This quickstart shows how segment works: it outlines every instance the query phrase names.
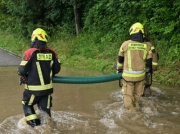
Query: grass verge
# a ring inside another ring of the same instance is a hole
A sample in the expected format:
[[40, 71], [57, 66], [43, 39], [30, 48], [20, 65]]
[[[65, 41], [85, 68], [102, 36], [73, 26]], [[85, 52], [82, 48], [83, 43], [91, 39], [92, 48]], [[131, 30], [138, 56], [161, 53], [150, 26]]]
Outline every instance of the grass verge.
[[[50, 47], [54, 48], [54, 49], [58, 54], [62, 64], [62, 66], [67, 67], [72, 67], [85, 70], [97, 71], [101, 71], [105, 74], [112, 74], [116, 72], [115, 68], [114, 67], [119, 49], [120, 45], [123, 42], [120, 40], [115, 43], [111, 43], [113, 42], [105, 40], [102, 41], [100, 37], [95, 37], [95, 35], [83, 35], [76, 37], [68, 35], [64, 35], [60, 34], [58, 36], [54, 37], [49, 40], [50, 44]], [[160, 51], [160, 55], [162, 55], [160, 58], [159, 63], [159, 67], [158, 71], [154, 72], [153, 77], [153, 81], [160, 84], [177, 87], [180, 87], [180, 61], [176, 60], [178, 62], [172, 62], [168, 61], [172, 64], [164, 64], [166, 61], [164, 57], [169, 55], [163, 55], [164, 51]], [[30, 40], [29, 40], [22, 38], [16, 34], [0, 31], [0, 47], [17, 55], [22, 56], [23, 52], [27, 49], [28, 49], [30, 44]]]

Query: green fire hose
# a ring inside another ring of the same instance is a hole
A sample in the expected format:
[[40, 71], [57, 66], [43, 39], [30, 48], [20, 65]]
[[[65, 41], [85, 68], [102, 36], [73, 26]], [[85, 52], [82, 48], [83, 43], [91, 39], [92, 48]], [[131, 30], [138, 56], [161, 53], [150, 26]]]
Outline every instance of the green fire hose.
[[54, 76], [53, 79], [53, 83], [64, 83], [68, 84], [66, 83], [71, 84], [86, 84], [99, 83], [112, 81], [119, 80], [122, 78], [122, 73], [117, 73], [119, 74], [115, 74], [100, 76]]

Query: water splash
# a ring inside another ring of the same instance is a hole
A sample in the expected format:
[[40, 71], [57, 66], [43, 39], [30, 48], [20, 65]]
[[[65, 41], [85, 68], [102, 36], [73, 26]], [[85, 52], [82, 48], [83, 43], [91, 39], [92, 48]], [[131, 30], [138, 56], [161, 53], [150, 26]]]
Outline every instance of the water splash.
[[[172, 122], [173, 121], [167, 121], [164, 117], [166, 114], [168, 106], [169, 107], [173, 108], [172, 107], [173, 102], [168, 103], [162, 98], [166, 98], [169, 101], [167, 98], [169, 98], [169, 96], [165, 91], [161, 91], [159, 88], [153, 87], [152, 88], [153, 93], [151, 97], [144, 97], [141, 99], [142, 107], [141, 107], [139, 112], [137, 111], [133, 111], [124, 109], [123, 102], [123, 97], [121, 91], [119, 90], [112, 92], [109, 96], [112, 101], [112, 102], [107, 101], [103, 101], [95, 102], [93, 106], [94, 106], [96, 113], [100, 118], [100, 120], [99, 120], [102, 124], [108, 128], [108, 133], [128, 133], [133, 134], [138, 132], [139, 133], [153, 133], [157, 131], [157, 130], [161, 131], [162, 130], [164, 132], [163, 128], [166, 128], [167, 132], [171, 132], [170, 127], [168, 126], [173, 126], [177, 129], [177, 124]], [[171, 112], [172, 115], [178, 115], [178, 112]]]
[[45, 134], [58, 134], [63, 132], [64, 131], [74, 131], [78, 130], [83, 131], [85, 132], [88, 127], [88, 122], [83, 115], [78, 114], [74, 113], [58, 111], [57, 112], [53, 111], [52, 112], [52, 118], [51, 118], [45, 113], [41, 111], [37, 110], [36, 112], [39, 117], [41, 121], [41, 125], [33, 128], [26, 123], [26, 120], [24, 116], [22, 115], [13, 116], [8, 118], [1, 123], [0, 128], [0, 133], [7, 134], [40, 134], [38, 133]]
[[162, 91], [158, 88], [152, 88], [153, 94], [151, 97], [146, 97], [142, 98], [142, 106], [139, 112], [135, 111], [126, 110], [123, 105], [123, 97], [121, 91], [117, 90], [109, 94], [109, 100], [103, 100], [95, 102], [92, 105], [94, 109], [94, 114], [89, 114], [72, 111], [71, 112], [67, 111], [52, 111], [52, 115], [51, 119], [47, 114], [40, 111], [36, 111], [38, 115], [41, 120], [41, 125], [33, 128], [26, 124], [26, 120], [24, 115], [18, 115], [10, 117], [3, 121], [0, 125], [0, 133], [5, 134], [62, 134], [98, 134], [144, 134], [144, 133], [149, 134], [159, 132], [164, 134], [169, 133], [174, 133], [178, 132], [179, 126], [179, 121], [178, 123], [180, 108], [179, 103], [176, 99], [177, 97], [173, 98], [171, 95], [164, 91]]

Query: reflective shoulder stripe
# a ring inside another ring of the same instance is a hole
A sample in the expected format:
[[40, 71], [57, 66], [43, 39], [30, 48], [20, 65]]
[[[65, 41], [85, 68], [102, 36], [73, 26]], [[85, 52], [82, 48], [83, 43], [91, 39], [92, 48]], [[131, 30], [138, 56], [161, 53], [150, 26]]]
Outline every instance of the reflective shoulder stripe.
[[60, 59], [58, 59], [58, 62], [61, 63]]
[[25, 102], [23, 101], [22, 100], [22, 104], [25, 105]]
[[123, 50], [121, 46], [119, 52], [123, 52]]
[[26, 65], [28, 61], [22, 60], [24, 61], [21, 61], [20, 65], [23, 66], [25, 66]]
[[154, 50], [156, 48], [153, 46], [151, 46], [151, 50]]
[[31, 114], [33, 115], [26, 116], [27, 121], [34, 120], [34, 119], [38, 119], [37, 115], [35, 114]]
[[25, 84], [25, 89], [31, 90], [32, 91], [36, 91], [47, 90], [53, 88], [53, 86], [51, 82], [50, 84], [42, 85], [29, 85]]

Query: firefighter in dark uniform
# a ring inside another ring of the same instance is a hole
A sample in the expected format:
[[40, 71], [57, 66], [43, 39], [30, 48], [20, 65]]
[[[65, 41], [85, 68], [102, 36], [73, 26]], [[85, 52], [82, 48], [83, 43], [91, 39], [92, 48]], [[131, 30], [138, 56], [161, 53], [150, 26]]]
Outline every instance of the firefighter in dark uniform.
[[39, 28], [38, 28], [33, 31], [31, 38], [32, 43], [29, 49], [25, 51], [21, 62], [18, 68], [18, 74], [20, 77], [20, 84], [25, 84], [25, 89], [23, 93], [23, 98], [22, 100], [23, 108], [27, 123], [31, 126], [34, 127], [41, 124], [40, 120], [36, 114], [34, 109], [33, 106], [37, 104], [38, 108], [39, 109], [45, 112], [50, 116], [51, 116], [52, 97], [51, 95], [53, 92], [52, 77], [60, 71], [61, 67], [61, 65], [58, 59], [58, 55], [50, 48], [47, 45], [48, 40], [47, 38], [47, 34], [43, 29]]

